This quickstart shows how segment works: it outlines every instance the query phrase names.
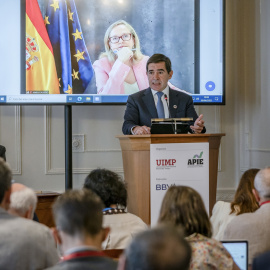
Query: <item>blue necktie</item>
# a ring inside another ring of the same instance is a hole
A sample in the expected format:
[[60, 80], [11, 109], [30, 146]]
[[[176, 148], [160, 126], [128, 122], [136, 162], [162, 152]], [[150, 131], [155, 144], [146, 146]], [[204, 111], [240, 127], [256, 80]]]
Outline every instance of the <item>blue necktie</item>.
[[162, 97], [164, 93], [162, 92], [158, 92], [156, 93], [158, 97], [157, 108], [158, 118], [165, 118], [164, 108], [163, 103], [161, 99], [161, 97]]

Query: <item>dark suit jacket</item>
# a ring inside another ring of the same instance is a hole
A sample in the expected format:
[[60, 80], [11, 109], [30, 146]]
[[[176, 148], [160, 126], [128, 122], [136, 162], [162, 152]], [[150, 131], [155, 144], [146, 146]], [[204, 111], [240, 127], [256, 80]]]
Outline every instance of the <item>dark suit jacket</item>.
[[117, 268], [117, 262], [112, 260], [111, 258], [105, 257], [98, 257], [92, 256], [94, 257], [83, 257], [61, 262], [50, 268], [47, 268], [47, 270], [90, 270], [88, 269], [97, 270], [104, 270], [102, 269], [111, 270], [116, 270]]
[[270, 251], [266, 252], [260, 255], [253, 260], [252, 269], [253, 270], [270, 270]]
[[[123, 134], [127, 135], [131, 134], [132, 127], [137, 126], [146, 126], [151, 127], [151, 118], [158, 118], [157, 112], [154, 100], [152, 93], [151, 88], [138, 92], [129, 96], [124, 117], [124, 121], [122, 129]], [[170, 118], [192, 117], [194, 122], [198, 116], [194, 108], [193, 100], [191, 96], [182, 92], [169, 88], [169, 108]], [[205, 129], [202, 131], [205, 132]]]

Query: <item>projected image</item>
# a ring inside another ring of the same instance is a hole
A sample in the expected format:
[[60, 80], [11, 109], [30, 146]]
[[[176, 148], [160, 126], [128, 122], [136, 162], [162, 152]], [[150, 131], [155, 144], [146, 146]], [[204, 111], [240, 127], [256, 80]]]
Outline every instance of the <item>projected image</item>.
[[2, 35], [9, 38], [8, 50], [13, 54], [8, 54], [6, 50], [0, 50], [1, 61], [6, 64], [2, 67], [5, 77], [0, 86], [0, 104], [89, 104], [93, 103], [108, 104], [125, 104], [130, 94], [140, 91], [149, 87], [149, 83], [146, 74], [146, 63], [149, 57], [156, 53], [164, 54], [171, 59], [173, 75], [169, 82], [170, 87], [177, 90], [184, 90], [192, 96], [195, 105], [204, 104], [213, 105], [225, 104], [224, 70], [224, 20], [223, 15], [225, 2], [220, 0], [85, 0], [11, 0], [1, 3], [2, 18], [5, 23]]
[[[94, 0], [26, 0], [26, 93], [37, 94], [75, 94], [128, 95], [149, 87], [146, 71], [146, 62], [153, 53], [162, 53], [171, 58], [174, 71], [174, 88], [179, 88], [194, 93], [194, 1], [186, 0], [153, 1], [149, 0], [102, 0], [98, 1]], [[172, 5], [177, 12], [171, 13]]]

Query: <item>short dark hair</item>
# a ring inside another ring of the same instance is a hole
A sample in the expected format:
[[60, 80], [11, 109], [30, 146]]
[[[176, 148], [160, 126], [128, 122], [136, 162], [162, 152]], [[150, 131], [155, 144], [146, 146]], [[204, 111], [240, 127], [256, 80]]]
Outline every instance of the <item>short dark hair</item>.
[[2, 203], [6, 191], [8, 191], [11, 187], [12, 173], [10, 169], [3, 159], [1, 157], [0, 159], [0, 203]]
[[125, 266], [125, 270], [133, 270], [137, 269], [144, 270], [188, 270], [191, 258], [191, 248], [187, 241], [184, 239], [182, 231], [178, 228], [169, 226], [160, 226], [153, 229], [149, 229], [135, 236], [131, 243], [127, 248], [125, 252], [126, 262]]
[[104, 206], [100, 198], [95, 193], [90, 190], [83, 189], [81, 190], [69, 190], [57, 198], [57, 199], [53, 206], [53, 211], [56, 225], [59, 229], [67, 234], [72, 236], [79, 235], [83, 236], [86, 234], [91, 236], [95, 236], [101, 231], [102, 227], [103, 215], [102, 210]]
[[190, 187], [184, 186], [171, 186], [167, 191], [163, 199], [160, 211], [159, 219], [159, 223], [164, 224], [169, 224], [175, 226], [182, 226], [186, 237], [194, 233], [198, 233], [210, 238], [211, 238], [212, 234], [212, 227], [202, 199], [200, 195], [197, 191]]
[[0, 145], [0, 157], [4, 159], [5, 162], [6, 160], [6, 153], [5, 155], [6, 151], [6, 148], [4, 146]]
[[122, 206], [126, 207], [127, 203], [127, 191], [122, 179], [119, 175], [112, 171], [105, 169], [96, 169], [91, 172], [85, 179], [84, 188], [90, 189], [96, 193], [100, 197], [104, 203], [106, 207], [110, 207], [110, 205], [114, 204], [118, 204]]
[[153, 55], [148, 59], [147, 64], [147, 70], [148, 72], [148, 67], [150, 63], [156, 63], [165, 62], [165, 66], [168, 73], [170, 73], [172, 69], [171, 60], [166, 56], [162, 54], [155, 54]]

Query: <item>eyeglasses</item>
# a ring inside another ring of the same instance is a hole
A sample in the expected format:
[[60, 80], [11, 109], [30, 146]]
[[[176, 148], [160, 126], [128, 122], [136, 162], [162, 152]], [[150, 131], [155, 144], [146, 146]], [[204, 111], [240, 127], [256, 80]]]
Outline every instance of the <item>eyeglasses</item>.
[[118, 37], [119, 36], [114, 36], [109, 38], [109, 41], [113, 44], [118, 43], [121, 37], [122, 41], [129, 41], [131, 39], [131, 35], [133, 34], [129, 33], [126, 33], [124, 34], [123, 35]]

